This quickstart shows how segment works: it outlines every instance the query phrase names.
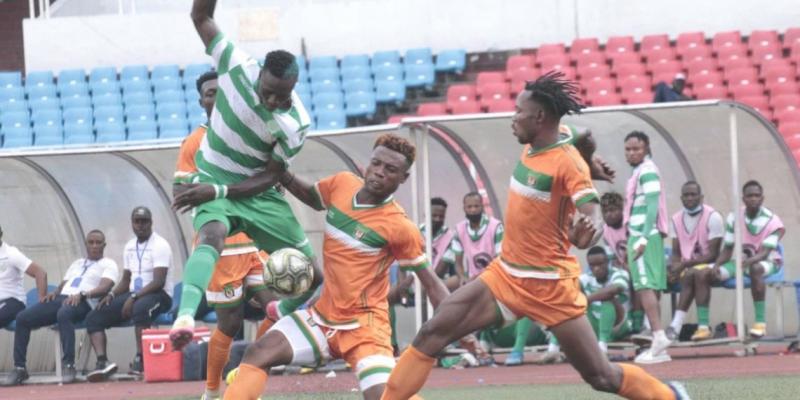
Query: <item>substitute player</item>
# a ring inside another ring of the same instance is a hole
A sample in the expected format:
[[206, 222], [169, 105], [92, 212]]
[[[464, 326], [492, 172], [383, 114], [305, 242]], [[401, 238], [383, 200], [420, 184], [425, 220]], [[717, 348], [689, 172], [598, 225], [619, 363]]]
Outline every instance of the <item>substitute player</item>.
[[[214, 60], [218, 74], [218, 86], [208, 128], [196, 156], [199, 185], [190, 185], [175, 198], [173, 206], [177, 210], [187, 210], [196, 207], [193, 223], [198, 235], [198, 244], [186, 263], [181, 304], [170, 334], [173, 347], [178, 350], [187, 344], [193, 336], [194, 316], [228, 236], [243, 231], [254, 240], [258, 248], [269, 252], [286, 247], [296, 247], [313, 260], [313, 253], [305, 234], [282, 195], [273, 187], [294, 156], [301, 150], [310, 124], [310, 117], [293, 89], [297, 81], [299, 68], [294, 56], [280, 49], [268, 53], [262, 65], [226, 39], [212, 18], [216, 2], [212, 0], [194, 0], [192, 12], [193, 22], [209, 54]], [[309, 299], [320, 282], [316, 279], [308, 293], [298, 298], [285, 300], [279, 306], [280, 311], [286, 314]]]
[[408, 399], [421, 389], [434, 364], [434, 356], [449, 343], [467, 333], [526, 316], [547, 326], [561, 343], [570, 362], [596, 390], [614, 393], [633, 399], [675, 399], [682, 390], [677, 383], [672, 387], [662, 383], [637, 366], [610, 363], [600, 350], [595, 334], [585, 315], [586, 298], [580, 291], [578, 278], [580, 271], [576, 258], [568, 253], [571, 244], [584, 249], [597, 242], [602, 234], [602, 221], [588, 165], [572, 144], [570, 134], [559, 134], [559, 119], [568, 113], [579, 112], [582, 107], [577, 98], [578, 86], [563, 79], [563, 73], [547, 73], [527, 86], [518, 96], [512, 126], [515, 135], [524, 148], [511, 179], [502, 252], [477, 279], [462, 287], [444, 300], [435, 316], [424, 324], [411, 345], [402, 355], [387, 384], [383, 399]]
[[407, 140], [387, 133], [377, 139], [363, 180], [348, 171], [321, 180], [312, 186], [287, 173], [281, 182], [300, 200], [318, 210], [327, 209], [324, 245], [324, 281], [320, 298], [309, 310], [297, 311], [281, 319], [257, 342], [248, 347], [236, 378], [225, 394], [225, 399], [256, 399], [263, 392], [269, 367], [284, 364], [319, 365], [332, 358], [342, 358], [355, 368], [364, 399], [379, 399], [395, 362], [390, 339], [391, 331], [388, 317], [389, 265], [396, 259], [402, 269], [416, 272], [434, 305], [438, 305], [447, 294], [445, 286], [433, 272], [425, 255], [421, 236], [418, 229], [392, 197], [398, 186], [406, 180], [415, 156], [415, 148]]
[[[252, 240], [244, 233], [239, 233], [225, 239], [224, 247], [221, 253], [206, 291], [207, 302], [217, 313], [218, 321], [208, 345], [206, 390], [200, 400], [220, 398], [221, 373], [228, 360], [230, 349], [233, 339], [241, 328], [244, 320], [244, 302], [249, 297], [255, 298], [263, 310], [273, 298], [266, 289], [263, 278], [263, 258], [268, 255], [259, 252]], [[176, 195], [184, 188], [183, 184], [192, 182], [198, 173], [194, 158], [207, 131], [207, 125], [200, 125], [182, 143], [179, 153], [173, 187]], [[218, 86], [217, 73], [209, 70], [197, 79], [197, 89], [200, 94], [199, 102], [210, 119]], [[271, 324], [270, 320], [266, 320], [260, 325], [258, 337]]]

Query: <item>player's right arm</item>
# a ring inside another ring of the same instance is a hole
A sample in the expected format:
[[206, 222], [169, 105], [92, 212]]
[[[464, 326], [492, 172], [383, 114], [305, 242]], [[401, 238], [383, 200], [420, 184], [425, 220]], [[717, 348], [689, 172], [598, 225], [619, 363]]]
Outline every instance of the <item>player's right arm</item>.
[[25, 271], [26, 274], [33, 278], [34, 278], [38, 292], [39, 302], [47, 296], [47, 274], [45, 270], [35, 262], [31, 262]]
[[220, 31], [213, 18], [213, 16], [216, 4], [216, 0], [194, 0], [191, 12], [191, 17], [196, 29], [204, 44], [205, 48], [209, 47], [213, 40], [220, 32]]
[[315, 185], [310, 184], [297, 177], [296, 175], [286, 170], [280, 178], [280, 184], [284, 187], [302, 202], [316, 210], [320, 211], [325, 209], [320, 196]]

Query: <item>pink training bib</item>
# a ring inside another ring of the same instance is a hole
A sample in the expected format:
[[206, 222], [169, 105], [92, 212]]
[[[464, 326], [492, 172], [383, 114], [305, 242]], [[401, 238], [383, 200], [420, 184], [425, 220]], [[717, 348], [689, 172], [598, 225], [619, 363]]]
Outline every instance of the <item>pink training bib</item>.
[[469, 221], [465, 220], [456, 225], [456, 231], [464, 252], [463, 256], [466, 272], [468, 277], [474, 277], [481, 273], [496, 256], [494, 238], [497, 229], [501, 222], [497, 218], [490, 217], [487, 228], [483, 235], [476, 242], [471, 239], [468, 231]]
[[680, 211], [674, 214], [672, 218], [680, 248], [682, 261], [687, 261], [700, 256], [708, 254], [709, 249], [708, 228], [708, 222], [711, 215], [716, 211], [711, 207], [704, 204], [699, 221], [693, 232], [689, 233], [683, 221], [685, 210]]

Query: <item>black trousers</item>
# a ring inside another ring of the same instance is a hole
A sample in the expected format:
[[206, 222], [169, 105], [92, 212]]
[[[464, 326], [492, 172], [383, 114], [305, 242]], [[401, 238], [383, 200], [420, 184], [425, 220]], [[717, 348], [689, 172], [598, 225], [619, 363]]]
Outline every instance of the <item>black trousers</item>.
[[[171, 307], [172, 301], [165, 291], [161, 291], [145, 295], [138, 298], [133, 305], [132, 317], [130, 318], [136, 327], [150, 327], [154, 319], [160, 314], [168, 311]], [[86, 328], [88, 333], [98, 332], [123, 323], [129, 321], [122, 318], [122, 311], [124, 304], [132, 293], [128, 292], [115, 298], [109, 305], [92, 310], [86, 318]]]
[[13, 321], [14, 321], [18, 313], [25, 309], [25, 304], [17, 299], [12, 297], [0, 300], [0, 328], [4, 327]]
[[57, 324], [59, 332], [63, 354], [62, 361], [65, 365], [74, 365], [75, 351], [75, 324], [84, 319], [91, 309], [88, 303], [84, 299], [76, 306], [67, 306], [62, 303], [68, 296], [60, 295], [50, 302], [37, 304], [27, 308], [16, 315], [16, 328], [14, 338], [14, 367], [25, 367], [27, 350], [32, 330], [50, 325]]

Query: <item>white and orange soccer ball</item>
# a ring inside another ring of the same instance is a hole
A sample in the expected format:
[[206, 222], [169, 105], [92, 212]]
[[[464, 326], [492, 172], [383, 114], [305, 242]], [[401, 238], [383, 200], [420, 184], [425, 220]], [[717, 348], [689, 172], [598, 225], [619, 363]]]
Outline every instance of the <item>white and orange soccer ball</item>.
[[268, 288], [278, 295], [284, 297], [294, 297], [302, 294], [310, 289], [314, 276], [314, 270], [310, 259], [299, 250], [292, 248], [283, 248], [271, 253], [265, 264], [263, 274], [264, 281]]

